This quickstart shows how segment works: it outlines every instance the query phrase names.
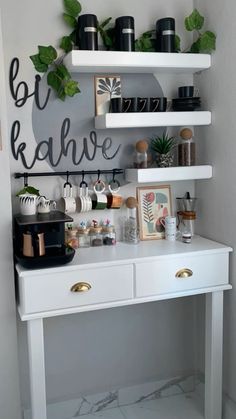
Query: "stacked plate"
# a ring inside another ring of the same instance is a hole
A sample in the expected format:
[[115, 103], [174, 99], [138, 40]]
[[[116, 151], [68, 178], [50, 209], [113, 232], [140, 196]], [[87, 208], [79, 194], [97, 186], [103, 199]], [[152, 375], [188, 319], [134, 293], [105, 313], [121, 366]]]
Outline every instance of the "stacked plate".
[[200, 107], [201, 106], [201, 102], [200, 97], [180, 97], [182, 98], [178, 98], [172, 99], [172, 110], [175, 111], [193, 111]]

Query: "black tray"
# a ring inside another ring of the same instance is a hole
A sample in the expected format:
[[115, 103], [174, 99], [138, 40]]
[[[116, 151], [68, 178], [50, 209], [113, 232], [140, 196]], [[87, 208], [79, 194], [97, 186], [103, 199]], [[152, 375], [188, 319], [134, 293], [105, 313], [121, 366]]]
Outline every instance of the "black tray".
[[20, 254], [15, 254], [15, 258], [17, 263], [18, 263], [25, 268], [30, 269], [41, 269], [45, 268], [58, 266], [66, 264], [72, 261], [75, 254], [75, 250], [73, 248], [64, 246], [60, 248], [56, 247], [46, 248], [46, 253], [44, 256], [34, 257], [27, 257]]

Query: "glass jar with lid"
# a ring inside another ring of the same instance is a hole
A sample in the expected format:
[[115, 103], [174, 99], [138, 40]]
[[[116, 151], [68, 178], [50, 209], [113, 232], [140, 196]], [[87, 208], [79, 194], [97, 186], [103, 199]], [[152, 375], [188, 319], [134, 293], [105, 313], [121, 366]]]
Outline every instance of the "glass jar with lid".
[[94, 247], [101, 246], [103, 245], [103, 241], [102, 226], [98, 226], [98, 225], [94, 223], [94, 225], [89, 228], [90, 244], [90, 246]]
[[85, 248], [90, 247], [90, 243], [89, 228], [83, 227], [79, 227], [78, 230], [78, 235], [79, 247], [81, 248]]
[[102, 227], [103, 241], [103, 245], [115, 245], [116, 243], [116, 235], [115, 228], [114, 226], [109, 224], [110, 225], [105, 225]]
[[79, 241], [77, 233], [77, 229], [73, 228], [69, 229], [66, 229], [65, 232], [65, 244], [73, 248], [74, 249], [78, 249], [79, 245]]

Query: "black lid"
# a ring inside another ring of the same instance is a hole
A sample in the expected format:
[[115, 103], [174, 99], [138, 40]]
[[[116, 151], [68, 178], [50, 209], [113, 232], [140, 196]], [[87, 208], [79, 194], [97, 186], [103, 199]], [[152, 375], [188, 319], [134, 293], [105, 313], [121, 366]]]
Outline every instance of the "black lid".
[[157, 32], [162, 32], [164, 30], [175, 30], [175, 19], [171, 17], [166, 17], [161, 19], [156, 22], [156, 28]]
[[97, 20], [97, 16], [93, 14], [83, 14], [78, 17], [78, 25], [81, 27], [86, 27], [84, 26], [93, 27], [97, 27], [98, 22]]
[[134, 18], [131, 16], [121, 16], [116, 19], [115, 22], [116, 27], [134, 28]]

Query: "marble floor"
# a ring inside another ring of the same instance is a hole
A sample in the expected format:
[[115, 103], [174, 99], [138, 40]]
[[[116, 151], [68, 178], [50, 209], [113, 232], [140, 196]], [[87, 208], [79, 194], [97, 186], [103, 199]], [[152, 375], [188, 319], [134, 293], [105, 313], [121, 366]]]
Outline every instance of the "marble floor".
[[72, 419], [144, 419], [203, 419], [203, 414], [200, 409], [198, 403], [193, 394], [189, 393], [188, 394], [180, 395], [152, 400], [141, 402], [119, 407], [107, 409], [100, 412], [74, 417]]

